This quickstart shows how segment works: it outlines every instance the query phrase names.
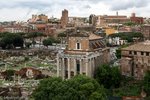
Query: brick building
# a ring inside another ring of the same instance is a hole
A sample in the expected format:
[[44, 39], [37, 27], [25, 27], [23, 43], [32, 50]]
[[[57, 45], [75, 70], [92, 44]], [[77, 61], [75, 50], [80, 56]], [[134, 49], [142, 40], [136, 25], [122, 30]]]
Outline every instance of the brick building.
[[69, 17], [69, 22], [67, 22], [75, 27], [78, 26], [88, 25], [88, 18], [84, 17]]
[[137, 79], [141, 79], [143, 78], [146, 71], [149, 70], [150, 70], [150, 41], [146, 41], [144, 42], [135, 44], [128, 47], [122, 49], [121, 56], [122, 56], [121, 59], [121, 70], [122, 74], [128, 76], [132, 76]]
[[61, 23], [62, 28], [65, 28], [67, 25], [69, 20], [68, 15], [68, 10], [64, 9], [62, 12]]
[[56, 32], [57, 28], [59, 29], [59, 27], [56, 26], [58, 25], [52, 24], [29, 24], [28, 31], [26, 32], [30, 33], [35, 32], [40, 32], [47, 36], [57, 37], [55, 36], [57, 36]]
[[26, 26], [18, 25], [10, 25], [12, 26], [7, 26], [3, 27], [3, 30], [2, 28], [1, 32], [5, 32], [16, 33], [23, 33], [27, 32], [28, 28]]
[[97, 20], [96, 18], [96, 26], [99, 27], [113, 26], [116, 26], [114, 25], [118, 26], [120, 24], [121, 24], [125, 23], [129, 21], [129, 17], [128, 19], [127, 16], [122, 16], [117, 14], [117, 15], [110, 16], [110, 15], [96, 16]]
[[149, 39], [150, 41], [150, 25], [144, 25], [143, 27], [142, 25], [142, 30], [141, 31], [143, 35], [146, 40]]
[[136, 14], [134, 13], [132, 13], [130, 19], [131, 22], [138, 24], [143, 24], [144, 22], [144, 21], [143, 17], [136, 17]]
[[109, 48], [106, 47], [103, 41], [103, 38], [92, 33], [90, 34], [83, 32], [76, 32], [70, 35], [69, 34], [68, 41], [68, 45], [66, 49], [62, 52], [58, 53], [57, 58], [57, 76], [60, 76], [64, 78], [68, 78], [68, 79], [78, 74], [84, 74], [90, 77], [93, 77], [94, 73], [96, 68], [102, 64], [110, 62], [110, 57]]

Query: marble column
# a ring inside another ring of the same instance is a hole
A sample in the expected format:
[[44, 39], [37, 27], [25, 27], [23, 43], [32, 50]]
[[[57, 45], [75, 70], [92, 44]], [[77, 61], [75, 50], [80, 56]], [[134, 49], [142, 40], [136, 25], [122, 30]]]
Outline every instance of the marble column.
[[93, 57], [92, 59], [92, 65], [91, 76], [93, 77], [94, 76], [95, 68], [95, 62]]
[[60, 60], [57, 56], [57, 77], [59, 77], [60, 67], [59, 60]]
[[74, 59], [74, 77], [77, 73], [76, 66], [76, 59]]
[[92, 62], [92, 58], [90, 58], [89, 61], [89, 75], [91, 78], [92, 74], [92, 69], [93, 67]]
[[88, 59], [85, 59], [86, 69], [86, 76], [88, 76]]
[[82, 68], [83, 66], [82, 63], [83, 65], [82, 61], [84, 60], [80, 59], [80, 74], [82, 74]]
[[66, 59], [68, 60], [68, 79], [70, 79], [70, 72], [71, 74], [70, 67], [70, 58]]
[[62, 78], [65, 79], [65, 69], [64, 58], [62, 58]]

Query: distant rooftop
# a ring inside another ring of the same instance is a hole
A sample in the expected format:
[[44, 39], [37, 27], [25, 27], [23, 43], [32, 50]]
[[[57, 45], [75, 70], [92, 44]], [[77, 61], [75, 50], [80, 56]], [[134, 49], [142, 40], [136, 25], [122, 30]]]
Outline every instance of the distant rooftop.
[[90, 40], [101, 39], [102, 37], [92, 33], [89, 35], [89, 38]]
[[122, 50], [126, 50], [139, 51], [150, 52], [150, 40], [147, 40], [147, 41], [135, 44], [128, 47], [122, 49]]
[[92, 40], [101, 39], [102, 37], [93, 33], [84, 32], [80, 32], [78, 29], [77, 32], [74, 33], [69, 35], [71, 37], [89, 37], [89, 40]]

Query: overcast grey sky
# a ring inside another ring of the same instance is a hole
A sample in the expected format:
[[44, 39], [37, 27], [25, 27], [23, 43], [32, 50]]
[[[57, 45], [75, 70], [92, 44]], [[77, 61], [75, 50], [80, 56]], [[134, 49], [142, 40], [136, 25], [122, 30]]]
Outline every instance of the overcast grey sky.
[[20, 21], [25, 21], [29, 18], [31, 18], [31, 15], [34, 14], [40, 14], [42, 13], [48, 15], [49, 17], [53, 16], [59, 18], [60, 18], [61, 14], [61, 12], [63, 9], [67, 9], [69, 12], [69, 16], [76, 16], [87, 17], [91, 14], [102, 15], [106, 14], [109, 15], [115, 15], [116, 13], [116, 11], [118, 11], [120, 15], [125, 15], [130, 16], [131, 13], [134, 12], [138, 15], [136, 16], [150, 17], [150, 0], [0, 0], [0, 21], [9, 21], [13, 20]]

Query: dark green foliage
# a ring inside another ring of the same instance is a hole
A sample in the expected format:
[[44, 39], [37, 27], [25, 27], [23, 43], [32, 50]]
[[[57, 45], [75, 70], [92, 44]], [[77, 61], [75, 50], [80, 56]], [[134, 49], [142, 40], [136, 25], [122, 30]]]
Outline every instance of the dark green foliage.
[[39, 36], [39, 37], [44, 35], [42, 34], [44, 33], [38, 32], [34, 32], [32, 33], [28, 33], [28, 36], [27, 37], [31, 38], [35, 38]]
[[24, 44], [23, 37], [21, 35], [12, 33], [8, 33], [6, 34], [1, 38], [0, 45], [3, 49], [10, 49], [16, 47], [23, 47], [23, 42]]
[[150, 96], [150, 71], [147, 71], [144, 77], [143, 83], [145, 92]]
[[60, 43], [61, 41], [57, 39], [56, 40], [55, 38], [54, 43]]
[[27, 39], [28, 38], [32, 38], [32, 44], [35, 45], [36, 43], [35, 39], [36, 37], [40, 37], [40, 43], [41, 41], [41, 37], [45, 35], [44, 34], [40, 32], [34, 32], [26, 34]]
[[23, 37], [20, 35], [16, 34], [15, 36], [14, 34], [13, 41], [13, 45], [16, 47], [23, 47], [23, 42], [24, 44]]
[[7, 34], [11, 34], [8, 32], [1, 32], [0, 35], [1, 38], [5, 36]]
[[75, 76], [74, 78], [67, 80], [63, 80], [60, 78], [51, 78], [42, 80], [39, 85], [37, 89], [33, 92], [33, 96], [35, 100], [107, 100], [106, 98], [105, 89], [96, 82], [96, 80], [89, 78], [88, 77], [79, 75], [80, 76]]
[[24, 59], [24, 61], [29, 61], [29, 57], [25, 56]]
[[59, 32], [58, 37], [65, 37], [68, 36], [64, 33], [60, 33]]
[[1, 72], [4, 74], [4, 78], [7, 80], [8, 80], [12, 81], [13, 79], [12, 75], [13, 76], [14, 76], [15, 70], [6, 70], [5, 72]]
[[129, 82], [127, 83], [123, 86], [122, 86], [119, 88], [113, 90], [113, 96], [120, 96], [118, 97], [127, 96], [139, 96], [141, 92], [141, 84], [139, 83], [135, 83]]
[[123, 25], [130, 26], [135, 26], [137, 24], [132, 22], [128, 22]]
[[95, 77], [98, 82], [103, 85], [104, 85], [104, 87], [108, 89], [111, 88], [118, 88], [120, 86], [121, 80], [121, 74], [118, 68], [119, 67], [111, 67], [108, 65], [103, 65], [101, 66], [97, 69]]
[[46, 46], [52, 45], [53, 39], [49, 38], [44, 40], [43, 41], [43, 45]]
[[28, 48], [30, 48], [30, 47], [32, 43], [30, 42], [25, 42], [25, 46]]
[[46, 46], [52, 45], [52, 43], [60, 43], [60, 41], [54, 38], [50, 37], [44, 40], [43, 41], [43, 45]]
[[119, 47], [116, 51], [116, 56], [119, 60], [121, 57], [121, 49], [129, 46], [127, 45], [123, 45]]
[[117, 49], [116, 52], [116, 56], [119, 60], [121, 57], [121, 49]]
[[119, 37], [124, 40], [127, 40], [129, 42], [133, 42], [133, 38], [138, 38], [142, 39], [143, 37], [142, 33], [138, 32], [130, 32], [128, 33], [118, 33], [109, 35], [109, 37]]

